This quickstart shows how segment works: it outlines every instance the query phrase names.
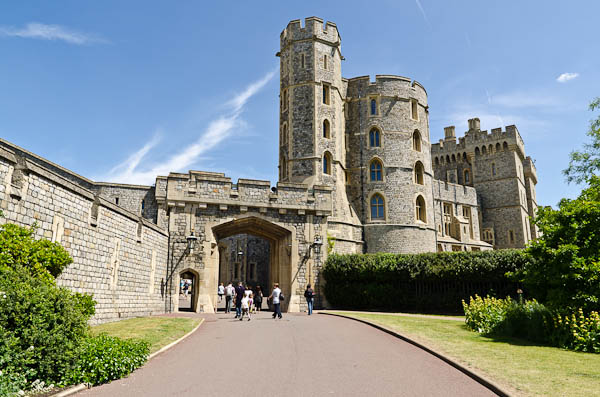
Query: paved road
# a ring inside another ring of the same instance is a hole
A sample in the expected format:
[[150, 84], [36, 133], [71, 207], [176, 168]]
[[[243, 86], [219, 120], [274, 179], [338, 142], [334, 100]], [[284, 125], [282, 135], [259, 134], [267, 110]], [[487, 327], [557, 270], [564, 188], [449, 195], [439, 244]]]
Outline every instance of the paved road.
[[175, 347], [156, 357], [128, 378], [78, 393], [77, 397], [102, 396], [118, 397], [151, 396], [220, 396], [226, 395], [261, 396], [493, 396], [496, 395], [459, 371], [417, 348], [371, 327], [351, 320], [324, 315], [284, 314], [283, 320], [273, 320], [268, 312], [255, 315], [251, 322], [234, 320], [231, 315], [219, 314], [209, 316], [199, 330]]

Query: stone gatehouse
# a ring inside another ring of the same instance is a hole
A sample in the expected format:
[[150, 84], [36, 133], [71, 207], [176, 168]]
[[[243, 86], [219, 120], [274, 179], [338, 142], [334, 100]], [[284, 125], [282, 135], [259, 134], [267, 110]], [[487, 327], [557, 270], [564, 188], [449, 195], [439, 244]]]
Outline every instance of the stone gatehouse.
[[469, 130], [457, 141], [454, 127], [445, 128], [445, 138], [438, 143], [430, 141], [428, 95], [421, 83], [402, 76], [377, 75], [373, 82], [368, 75], [347, 79], [341, 75], [341, 39], [336, 25], [314, 17], [291, 21], [280, 35], [279, 179], [274, 187], [269, 181], [239, 179], [236, 184], [222, 173], [195, 171], [158, 176], [153, 186], [94, 182], [4, 140], [0, 140], [0, 206], [7, 221], [29, 226], [37, 223], [36, 235], [62, 243], [74, 259], [57, 282], [76, 291], [91, 293], [98, 302], [94, 323], [178, 310], [181, 277], [192, 278], [191, 309], [199, 312], [216, 310], [218, 282], [239, 281], [261, 284], [268, 290], [277, 281], [289, 297], [283, 306], [286, 311], [304, 311], [303, 291], [308, 283], [314, 284], [318, 307], [326, 306], [320, 270], [330, 251], [338, 253], [391, 252], [406, 253], [475, 250], [523, 246], [538, 234], [530, 219], [536, 209], [535, 187], [537, 178], [533, 160], [525, 155], [524, 143], [515, 125], [482, 132], [478, 118], [469, 119]]

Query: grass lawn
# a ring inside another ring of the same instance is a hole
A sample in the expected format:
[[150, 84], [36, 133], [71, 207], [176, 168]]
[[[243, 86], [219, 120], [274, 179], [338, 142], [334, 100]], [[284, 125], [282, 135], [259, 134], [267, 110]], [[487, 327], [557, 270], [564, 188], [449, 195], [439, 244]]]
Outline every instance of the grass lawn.
[[515, 391], [518, 395], [531, 396], [600, 396], [600, 354], [573, 352], [551, 347], [536, 345], [519, 339], [509, 338], [496, 339], [484, 337], [467, 329], [464, 323], [460, 321], [417, 317], [345, 312], [341, 314], [366, 320], [393, 330], [425, 345], [481, 373], [509, 391]]
[[197, 318], [188, 318], [160, 317], [156, 316], [154, 317], [143, 317], [124, 320], [98, 325], [91, 328], [94, 335], [102, 333], [106, 333], [110, 335], [125, 339], [133, 338], [145, 340], [150, 343], [150, 353], [154, 352], [185, 335], [197, 326], [201, 320]]

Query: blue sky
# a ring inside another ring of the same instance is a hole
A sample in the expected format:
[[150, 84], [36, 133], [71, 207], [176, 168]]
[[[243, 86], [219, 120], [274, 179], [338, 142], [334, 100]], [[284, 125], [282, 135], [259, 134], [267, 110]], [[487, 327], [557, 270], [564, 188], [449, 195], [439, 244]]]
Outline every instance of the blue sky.
[[194, 169], [224, 172], [235, 180], [242, 177], [277, 181], [278, 58], [279, 34], [290, 20], [315, 15], [336, 23], [342, 36], [343, 76], [396, 74], [414, 78], [425, 86], [429, 94], [431, 138], [434, 142], [443, 137], [443, 126], [455, 125], [460, 136], [466, 130], [468, 118], [479, 117], [485, 130], [515, 123], [526, 143], [526, 152], [537, 161], [539, 205], [555, 205], [561, 197], [575, 197], [581, 187], [566, 184], [560, 171], [567, 166], [569, 152], [585, 143], [589, 120], [595, 115], [588, 110], [589, 101], [600, 94], [600, 53], [598, 49], [597, 26], [600, 3], [588, 1], [487, 1], [437, 2], [426, 0], [364, 2], [349, 1], [253, 2], [145, 1], [60, 1], [1, 2], [0, 13], [0, 136], [92, 179], [151, 184], [156, 173]]

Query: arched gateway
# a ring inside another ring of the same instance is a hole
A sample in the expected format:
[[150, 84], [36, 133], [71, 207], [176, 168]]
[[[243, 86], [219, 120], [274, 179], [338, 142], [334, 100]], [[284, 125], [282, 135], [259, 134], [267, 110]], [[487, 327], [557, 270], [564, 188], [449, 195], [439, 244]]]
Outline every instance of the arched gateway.
[[[197, 285], [189, 305], [197, 312], [215, 312], [218, 301], [217, 289], [219, 282], [236, 281], [222, 271], [223, 240], [240, 235], [255, 236], [268, 242], [268, 267], [265, 271], [267, 285], [263, 285], [265, 294], [269, 292], [274, 282], [279, 283], [288, 298], [282, 305], [282, 309], [289, 312], [296, 312], [306, 309], [306, 303], [302, 296], [307, 283], [311, 283], [315, 287], [317, 307], [323, 304], [323, 299], [320, 270], [327, 254], [325, 249], [320, 249], [327, 233], [327, 220], [331, 213], [331, 187], [314, 185], [310, 188], [302, 184], [279, 182], [273, 189], [267, 181], [240, 179], [236, 185], [222, 174], [192, 171], [188, 174], [171, 174], [167, 177], [157, 179], [156, 193], [159, 200], [158, 217], [169, 229], [169, 269], [166, 287], [168, 311], [178, 311], [180, 302], [178, 291], [181, 276], [184, 271], [197, 275]], [[236, 280], [247, 282], [241, 274]]]

